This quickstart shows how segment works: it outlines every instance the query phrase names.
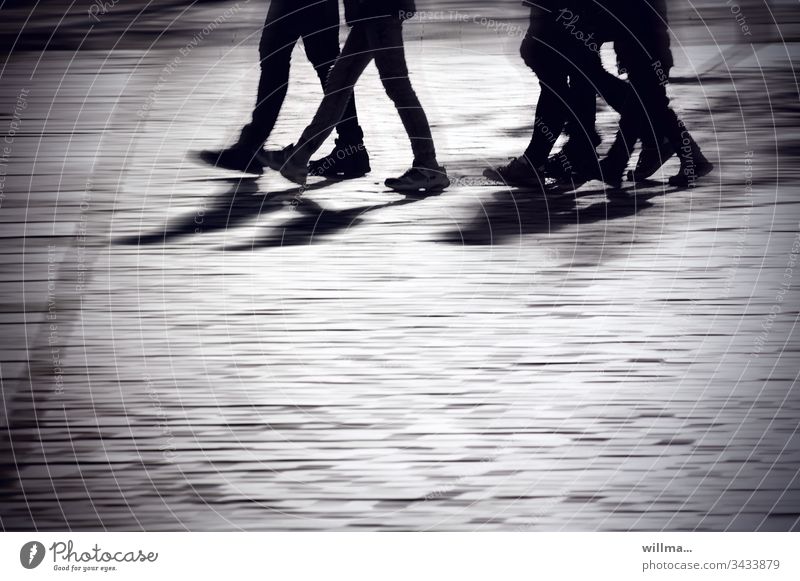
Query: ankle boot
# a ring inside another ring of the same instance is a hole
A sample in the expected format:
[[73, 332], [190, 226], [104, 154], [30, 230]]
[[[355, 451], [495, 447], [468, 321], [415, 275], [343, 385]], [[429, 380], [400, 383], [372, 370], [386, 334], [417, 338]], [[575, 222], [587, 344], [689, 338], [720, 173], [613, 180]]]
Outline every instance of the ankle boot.
[[680, 169], [677, 174], [669, 178], [669, 184], [673, 186], [682, 188], [693, 187], [697, 179], [708, 174], [713, 170], [714, 166], [703, 154], [699, 146], [694, 140], [687, 130], [682, 131], [681, 143], [677, 146], [673, 141], [673, 146], [678, 153], [680, 160]]

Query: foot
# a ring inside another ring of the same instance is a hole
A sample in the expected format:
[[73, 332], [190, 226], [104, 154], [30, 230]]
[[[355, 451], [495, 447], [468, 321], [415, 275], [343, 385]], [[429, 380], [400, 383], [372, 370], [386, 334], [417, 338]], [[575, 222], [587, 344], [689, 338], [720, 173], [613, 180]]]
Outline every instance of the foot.
[[260, 153], [259, 158], [265, 166], [275, 171], [279, 171], [283, 177], [301, 186], [306, 184], [309, 171], [308, 165], [299, 160], [295, 154], [295, 145], [290, 145], [281, 150], [265, 150]]
[[553, 156], [549, 159], [545, 168], [545, 172], [548, 178], [553, 178], [557, 184], [565, 184], [574, 185], [588, 181], [595, 178], [600, 175], [599, 161], [596, 152], [581, 154], [575, 154], [563, 153], [563, 149], [562, 152]]
[[335, 148], [328, 156], [311, 162], [308, 169], [311, 175], [344, 180], [362, 177], [371, 171], [369, 156], [363, 142], [356, 144], [346, 144], [337, 139]]
[[597, 175], [599, 160], [595, 149], [603, 142], [598, 134], [594, 133], [589, 140], [572, 137], [565, 143], [560, 152], [550, 156], [545, 165], [545, 175], [560, 181], [574, 181], [580, 176]]
[[669, 178], [669, 184], [675, 187], [684, 188], [693, 186], [696, 180], [707, 175], [714, 169], [714, 165], [701, 154], [687, 158], [682, 158], [681, 163], [681, 167], [679, 173]]
[[438, 167], [434, 169], [417, 167], [413, 167], [398, 178], [390, 178], [385, 181], [386, 187], [398, 192], [414, 193], [418, 193], [422, 192], [426, 193], [439, 192], [450, 186], [450, 181], [444, 167]]
[[198, 153], [198, 159], [212, 166], [228, 170], [259, 175], [263, 174], [263, 165], [260, 159], [259, 149], [253, 149], [238, 144], [222, 150], [204, 150]]
[[264, 166], [275, 171], [280, 171], [283, 167], [291, 155], [294, 149], [293, 145], [290, 145], [281, 150], [262, 150], [258, 155], [258, 159]]
[[635, 169], [629, 172], [628, 179], [634, 182], [647, 180], [661, 168], [671, 157], [675, 155], [675, 151], [671, 144], [668, 140], [664, 139], [655, 147], [644, 147], [639, 156]]
[[626, 168], [626, 164], [610, 156], [608, 156], [599, 162], [599, 174], [593, 177], [602, 181], [613, 189], [621, 189]]
[[513, 159], [505, 166], [500, 166], [493, 168], [488, 168], [482, 173], [485, 177], [505, 183], [512, 186], [545, 186], [544, 169], [543, 167], [536, 169], [528, 160], [524, 155]]

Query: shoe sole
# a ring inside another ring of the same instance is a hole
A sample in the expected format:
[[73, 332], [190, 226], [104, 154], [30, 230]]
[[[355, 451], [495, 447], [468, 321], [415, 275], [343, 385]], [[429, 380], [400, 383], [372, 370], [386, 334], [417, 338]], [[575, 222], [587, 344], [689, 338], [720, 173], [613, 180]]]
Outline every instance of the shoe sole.
[[243, 167], [235, 166], [228, 164], [221, 163], [215, 156], [210, 155], [206, 155], [202, 152], [195, 154], [195, 158], [205, 164], [218, 169], [224, 169], [224, 170], [257, 175], [263, 175], [264, 171], [263, 166], [250, 164], [250, 165]]
[[324, 173], [317, 174], [312, 171], [309, 171], [309, 176], [322, 177], [331, 180], [336, 180], [340, 181], [356, 179], [363, 177], [367, 175], [371, 172], [371, 169], [361, 173], [358, 172], [354, 173], [328, 174]]
[[671, 148], [659, 154], [661, 162], [658, 166], [653, 168], [652, 171], [640, 171], [636, 168], [628, 172], [627, 179], [632, 182], [637, 182], [646, 181], [662, 168], [666, 163], [676, 155], [675, 151]]
[[539, 178], [531, 178], [528, 180], [510, 180], [503, 176], [493, 169], [485, 169], [482, 175], [487, 178], [512, 187], [544, 187], [546, 184], [542, 182]]
[[428, 187], [422, 187], [412, 188], [414, 187], [393, 186], [388, 183], [384, 184], [387, 188], [398, 193], [413, 194], [417, 194], [436, 193], [441, 192], [448, 188], [451, 184], [450, 180], [446, 180], [448, 182]]
[[300, 186], [305, 186], [307, 182], [307, 178], [301, 181], [302, 178], [298, 176], [286, 171], [281, 168], [280, 174], [286, 179]]
[[264, 167], [271, 169], [270, 170], [279, 172], [282, 170], [284, 163], [279, 164], [275, 162], [266, 156], [260, 155], [258, 157]]
[[710, 162], [707, 164], [701, 165], [695, 173], [692, 180], [688, 180], [690, 179], [682, 173], [675, 176], [670, 177], [668, 181], [669, 184], [675, 187], [684, 188], [689, 187], [690, 184], [711, 173], [714, 169], [714, 165]]

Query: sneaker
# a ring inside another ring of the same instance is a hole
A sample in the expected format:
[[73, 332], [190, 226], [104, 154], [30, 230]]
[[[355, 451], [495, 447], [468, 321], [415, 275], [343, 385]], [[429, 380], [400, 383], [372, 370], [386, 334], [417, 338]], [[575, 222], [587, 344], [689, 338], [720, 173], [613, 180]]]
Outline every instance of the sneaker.
[[260, 159], [259, 151], [237, 144], [233, 146], [222, 150], [204, 150], [198, 153], [198, 158], [203, 162], [215, 167], [238, 172], [260, 175], [263, 174], [263, 165]]
[[335, 147], [329, 155], [316, 161], [312, 161], [309, 166], [309, 171], [311, 175], [344, 180], [362, 177], [371, 171], [369, 155], [363, 143], [351, 144], [344, 143], [337, 139]]
[[655, 147], [644, 147], [641, 151], [635, 169], [628, 172], [628, 179], [633, 182], [642, 181], [646, 180], [658, 171], [669, 159], [675, 155], [675, 151], [669, 140], [664, 139]]
[[438, 167], [435, 169], [413, 167], [397, 178], [390, 178], [385, 181], [385, 186], [388, 188], [398, 192], [422, 192], [429, 193], [442, 191], [451, 185], [444, 167]]
[[488, 168], [482, 173], [485, 177], [514, 186], [545, 186], [544, 171], [543, 167], [538, 169], [534, 168], [524, 155], [513, 159], [505, 166], [500, 166], [493, 168]]

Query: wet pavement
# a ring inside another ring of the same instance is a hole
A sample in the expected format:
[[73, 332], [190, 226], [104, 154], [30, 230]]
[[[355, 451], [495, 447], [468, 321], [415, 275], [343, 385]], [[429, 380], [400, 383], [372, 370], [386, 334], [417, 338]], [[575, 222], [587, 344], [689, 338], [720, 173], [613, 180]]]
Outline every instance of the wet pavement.
[[[675, 190], [662, 180], [610, 193], [594, 181], [571, 193], [512, 190], [479, 177], [483, 167], [519, 153], [527, 142], [539, 85], [518, 57], [516, 31], [526, 16], [518, 2], [494, 3], [487, 13], [475, 3], [441, 2], [434, 6], [463, 15], [407, 23], [411, 77], [430, 118], [440, 155], [455, 184], [442, 195], [412, 200], [385, 190], [381, 180], [404, 170], [411, 155], [399, 120], [371, 67], [356, 92], [374, 172], [347, 183], [314, 183], [302, 196], [278, 175], [249, 179], [197, 165], [190, 152], [232, 142], [255, 97], [257, 33], [266, 6], [253, 2], [166, 3], [156, 11], [112, 7], [93, 28], [75, 6], [61, 28], [40, 18], [18, 46], [8, 24], [0, 25], [0, 39], [16, 48], [0, 70], [0, 129], [4, 133], [0, 263], [0, 379], [3, 392], [0, 521], [3, 529], [216, 530], [797, 530], [800, 526], [797, 257], [800, 252], [798, 88], [792, 65], [797, 28], [781, 9], [784, 43], [740, 44], [735, 21], [711, 1], [676, 8], [674, 105], [718, 169], [691, 190]], [[312, 114], [322, 94], [311, 67], [298, 51], [287, 103], [270, 145], [290, 144]], [[603, 107], [599, 124], [607, 141], [613, 136], [615, 117]], [[503, 33], [471, 19], [483, 14], [510, 27]]]

